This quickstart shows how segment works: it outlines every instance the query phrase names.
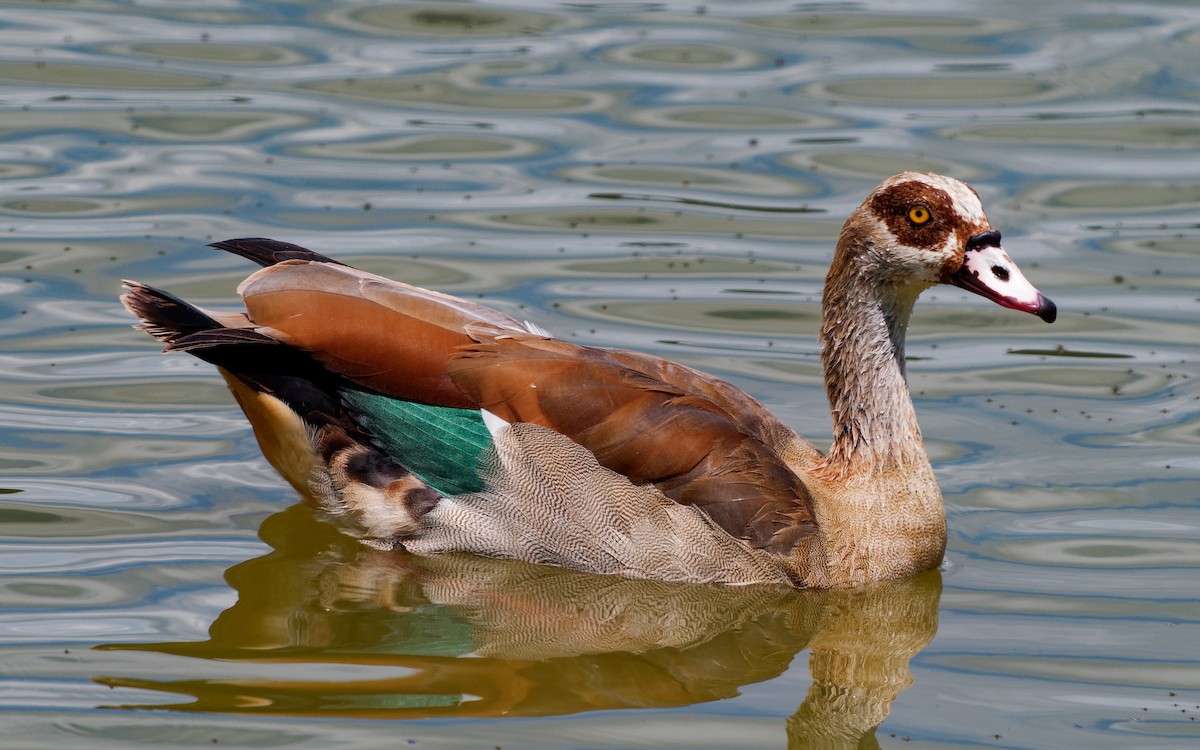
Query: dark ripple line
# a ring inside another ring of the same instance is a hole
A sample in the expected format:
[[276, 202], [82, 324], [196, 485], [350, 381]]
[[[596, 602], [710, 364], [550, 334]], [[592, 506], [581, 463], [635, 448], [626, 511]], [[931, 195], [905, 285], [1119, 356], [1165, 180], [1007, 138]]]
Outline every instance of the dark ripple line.
[[762, 206], [672, 196], [643, 193], [591, 193], [587, 197], [604, 200], [630, 200], [671, 203], [756, 212], [773, 213], [808, 214], [814, 214], [827, 213], [824, 209], [811, 208], [802, 206], [798, 207], [784, 207]]

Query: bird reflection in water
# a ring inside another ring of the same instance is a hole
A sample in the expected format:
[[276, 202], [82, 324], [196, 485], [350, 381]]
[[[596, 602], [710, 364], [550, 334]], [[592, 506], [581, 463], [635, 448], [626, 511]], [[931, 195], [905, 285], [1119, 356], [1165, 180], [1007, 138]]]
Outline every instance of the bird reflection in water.
[[[606, 576], [465, 555], [421, 557], [369, 549], [339, 534], [301, 505], [267, 518], [260, 533], [274, 551], [228, 569], [227, 580], [239, 594], [237, 602], [217, 618], [204, 642], [107, 645], [103, 649], [142, 651], [271, 666], [271, 678], [158, 679], [123, 676], [97, 677], [102, 684], [186, 695], [185, 703], [120, 706], [177, 711], [395, 719], [561, 715], [594, 710], [677, 707], [734, 697], [743, 686], [779, 677], [802, 649], [808, 649], [813, 684], [787, 725], [789, 747], [874, 746], [874, 734], [896, 696], [911, 684], [909, 661], [935, 636], [941, 585], [939, 572], [847, 590], [799, 591], [781, 587], [674, 584]], [[389, 676], [372, 678], [352, 667], [383, 667]]]

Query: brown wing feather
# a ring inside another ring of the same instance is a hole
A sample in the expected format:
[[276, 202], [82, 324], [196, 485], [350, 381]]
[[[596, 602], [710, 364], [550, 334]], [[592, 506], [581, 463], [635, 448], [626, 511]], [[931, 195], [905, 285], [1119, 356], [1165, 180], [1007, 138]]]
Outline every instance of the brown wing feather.
[[305, 260], [288, 260], [256, 272], [239, 287], [251, 321], [261, 332], [307, 352], [335, 372], [368, 387], [403, 399], [463, 408], [485, 408], [508, 421], [531, 422], [559, 431], [592, 451], [602, 465], [640, 482], [653, 483], [675, 501], [700, 507], [724, 529], [758, 547], [785, 552], [816, 530], [809, 492], [778, 456], [785, 445], [798, 439], [755, 400], [726, 383], [689, 368], [643, 354], [583, 347], [531, 334], [510, 317], [471, 302], [397, 282], [344, 266]]
[[455, 384], [479, 405], [508, 421], [537, 423], [567, 435], [593, 452], [601, 464], [636, 481], [653, 483], [675, 501], [700, 507], [726, 530], [756, 546], [783, 552], [816, 528], [809, 492], [768, 443], [776, 438], [757, 433], [766, 425], [775, 430], [773, 418], [732, 414], [722, 405], [753, 405], [765, 413], [749, 396], [734, 397], [735, 388], [690, 369], [643, 355], [583, 347], [530, 334], [504, 332], [475, 325], [469, 329], [479, 342], [458, 352], [448, 366]]
[[470, 302], [386, 279], [345, 266], [303, 261], [287, 261], [256, 272], [238, 287], [251, 320], [266, 334], [309, 353], [332, 370], [366, 386], [407, 400], [474, 409], [475, 405], [451, 382], [445, 364], [455, 348], [473, 343], [463, 330], [469, 324], [483, 320], [501, 329], [521, 327], [511, 318]]
[[644, 353], [624, 350], [608, 350], [609, 355], [616, 361], [633, 370], [648, 374], [656, 380], [676, 384], [684, 391], [698, 395], [709, 401], [735, 422], [743, 433], [756, 436], [778, 453], [786, 453], [805, 463], [814, 463], [824, 458], [819, 450], [776, 417], [757, 400], [727, 382], [708, 374], [665, 359]]

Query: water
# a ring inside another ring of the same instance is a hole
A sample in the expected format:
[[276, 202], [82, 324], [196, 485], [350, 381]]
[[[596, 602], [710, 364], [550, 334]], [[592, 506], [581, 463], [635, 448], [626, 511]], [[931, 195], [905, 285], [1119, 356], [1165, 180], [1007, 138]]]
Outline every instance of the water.
[[[0, 407], [0, 697], [7, 747], [511, 747], [820, 747], [875, 743], [887, 747], [1194, 747], [1200, 738], [1200, 390], [1197, 386], [1200, 14], [1190, 3], [476, 3], [409, 5], [226, 2], [122, 3], [7, 3], [0, 15], [0, 311], [4, 315]], [[801, 592], [788, 596], [621, 582], [470, 559], [423, 561], [361, 549], [312, 516], [262, 461], [247, 427], [213, 370], [184, 356], [162, 357], [114, 301], [120, 277], [142, 279], [209, 306], [231, 306], [246, 264], [202, 247], [215, 239], [260, 235], [295, 241], [386, 275], [477, 298], [582, 343], [646, 349], [729, 377], [818, 443], [829, 433], [814, 339], [820, 286], [840, 222], [881, 177], [917, 167], [971, 180], [1025, 274], [1060, 305], [1053, 327], [947, 288], [925, 294], [910, 329], [910, 386], [950, 513], [949, 563], [941, 574], [858, 592]]]

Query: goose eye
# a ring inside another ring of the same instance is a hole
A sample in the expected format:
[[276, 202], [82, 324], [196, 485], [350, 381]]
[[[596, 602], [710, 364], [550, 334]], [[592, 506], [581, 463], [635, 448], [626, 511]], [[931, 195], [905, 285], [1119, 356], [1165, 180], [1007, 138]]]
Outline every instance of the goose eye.
[[931, 218], [931, 212], [925, 205], [916, 205], [909, 208], [907, 215], [909, 222], [915, 226], [927, 223]]

